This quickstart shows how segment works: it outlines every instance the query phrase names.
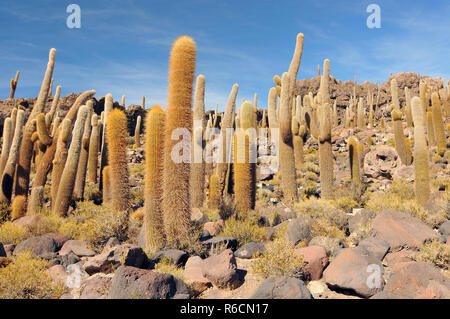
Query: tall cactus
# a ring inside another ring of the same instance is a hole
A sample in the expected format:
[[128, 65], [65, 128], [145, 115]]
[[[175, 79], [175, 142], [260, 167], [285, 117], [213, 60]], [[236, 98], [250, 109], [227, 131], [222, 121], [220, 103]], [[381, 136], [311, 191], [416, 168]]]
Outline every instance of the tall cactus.
[[104, 186], [102, 192], [102, 200], [103, 204], [107, 204], [111, 202], [111, 181], [110, 177], [111, 173], [110, 170], [110, 166], [106, 165], [108, 166], [105, 166], [102, 173], [103, 177]]
[[31, 136], [35, 130], [35, 123], [33, 123], [38, 114], [43, 112], [47, 99], [54, 67], [56, 51], [55, 49], [51, 49], [49, 55], [49, 60], [45, 74], [38, 97], [24, 128], [22, 142], [20, 146], [19, 158], [18, 162], [15, 185], [15, 195], [24, 195], [26, 198], [28, 194], [29, 181], [33, 146], [31, 140]]
[[303, 137], [306, 132], [305, 128], [302, 124], [301, 113], [301, 100], [302, 100], [301, 96], [296, 96], [296, 103], [295, 114], [292, 119], [293, 146], [294, 148], [295, 167], [298, 171], [303, 165], [304, 163], [303, 141]]
[[72, 197], [77, 171], [82, 145], [82, 140], [84, 127], [88, 114], [88, 107], [84, 105], [79, 110], [72, 134], [72, 138], [68, 152], [66, 162], [62, 173], [57, 192], [56, 200], [53, 207], [53, 212], [58, 215], [63, 216], [67, 214]]
[[112, 208], [118, 211], [127, 211], [130, 207], [130, 193], [128, 169], [128, 163], [126, 150], [127, 144], [127, 118], [124, 112], [119, 109], [114, 109], [108, 114], [106, 129], [108, 144], [108, 160], [110, 168], [111, 198], [111, 202]]
[[14, 79], [11, 79], [10, 84], [11, 89], [9, 98], [11, 99], [15, 98], [14, 97], [18, 82], [20, 71], [17, 71]]
[[406, 150], [405, 140], [405, 136], [403, 130], [402, 112], [400, 110], [394, 109], [396, 110], [392, 110], [391, 115], [393, 121], [394, 131], [395, 145], [397, 152], [398, 153], [402, 163], [405, 165], [409, 165], [411, 164], [408, 160]]
[[165, 241], [162, 206], [162, 195], [163, 191], [162, 187], [163, 177], [163, 160], [164, 139], [166, 115], [163, 109], [158, 106], [154, 106], [147, 115], [145, 129], [145, 145], [146, 165], [145, 188], [144, 217], [144, 223], [146, 247], [151, 250], [155, 250], [162, 247]]
[[429, 164], [429, 156], [424, 127], [424, 112], [421, 100], [417, 97], [413, 97], [411, 101], [412, 113], [414, 125], [414, 151], [415, 185], [415, 192], [417, 203], [423, 206], [428, 202], [430, 194]]
[[208, 208], [211, 210], [215, 210], [219, 209], [221, 202], [221, 196], [218, 176], [216, 174], [212, 174], [210, 177], [209, 187], [209, 191]]
[[320, 177], [321, 193], [321, 197], [326, 199], [330, 199], [333, 197], [334, 171], [334, 166], [332, 149], [331, 136], [331, 106], [327, 103], [319, 106], [318, 112], [319, 120], [319, 161]]
[[361, 194], [361, 184], [360, 161], [360, 157], [358, 143], [354, 137], [350, 137], [348, 141], [349, 163], [350, 163], [351, 179], [352, 191], [355, 198], [359, 198]]
[[87, 180], [92, 183], [97, 183], [97, 168], [98, 164], [99, 142], [99, 130], [98, 115], [93, 113], [91, 120], [92, 129], [89, 144], [88, 164], [87, 169]]
[[25, 116], [25, 112], [22, 110], [18, 110], [16, 120], [16, 125], [7, 160], [1, 178], [0, 201], [3, 202], [8, 202], [11, 200], [13, 184], [13, 180], [15, 172], [19, 154], [19, 149], [21, 142], [23, 139], [23, 128]]
[[192, 143], [193, 147], [191, 154], [192, 157], [190, 183], [191, 201], [191, 207], [195, 207], [199, 208], [203, 206], [204, 196], [205, 172], [205, 164], [203, 160], [203, 138], [205, 105], [204, 101], [205, 85], [205, 77], [202, 75], [198, 75], [196, 81], [196, 85], [194, 101], [193, 122], [194, 120], [193, 139]]
[[6, 118], [4, 122], [3, 133], [3, 141], [0, 159], [0, 179], [3, 174], [3, 171], [6, 165], [10, 149], [13, 136], [13, 132], [12, 121], [10, 117]]
[[446, 150], [446, 137], [444, 129], [444, 124], [442, 118], [442, 112], [441, 105], [438, 93], [434, 92], [432, 95], [432, 111], [433, 125], [435, 134], [434, 134], [437, 142], [438, 152], [442, 157]]
[[88, 162], [89, 150], [89, 144], [91, 132], [91, 120], [93, 112], [93, 101], [89, 100], [86, 105], [88, 109], [87, 120], [86, 118], [83, 132], [82, 143], [76, 176], [74, 188], [73, 193], [73, 199], [77, 201], [83, 199], [86, 177], [87, 166]]
[[426, 113], [426, 120], [427, 126], [426, 124], [427, 130], [428, 142], [430, 146], [436, 146], [436, 138], [435, 133], [433, 120], [432, 107], [428, 107]]
[[408, 87], [405, 87], [405, 98], [406, 102], [405, 113], [406, 122], [408, 127], [412, 127], [413, 124], [411, 106], [411, 95], [409, 90]]
[[140, 137], [141, 125], [142, 117], [139, 115], [137, 118], [134, 135], [135, 144], [134, 142], [134, 148], [138, 148], [141, 146]]
[[112, 95], [108, 93], [105, 97], [104, 111], [103, 115], [103, 119], [102, 124], [103, 122], [102, 137], [101, 151], [100, 164], [100, 176], [99, 189], [102, 190], [103, 186], [103, 171], [104, 167], [108, 164], [108, 148], [107, 146], [108, 142], [106, 138], [106, 132], [107, 120], [108, 114], [112, 111], [113, 107], [113, 99]]
[[53, 99], [49, 113], [48, 113], [50, 117], [50, 120], [54, 120], [53, 119], [55, 115], [56, 111], [60, 96], [61, 88], [61, 86], [57, 86], [55, 95]]
[[[182, 245], [188, 239], [190, 232], [190, 195], [189, 191], [190, 167], [190, 163], [179, 162], [172, 158], [172, 152], [175, 146], [178, 142], [171, 138], [174, 130], [183, 128], [191, 132], [192, 128], [192, 114], [191, 110], [192, 102], [192, 92], [195, 68], [196, 52], [196, 46], [194, 40], [187, 36], [182, 36], [176, 40], [172, 46], [169, 65], [169, 81], [168, 104], [166, 132], [165, 134], [164, 159], [163, 198], [164, 226], [167, 240], [169, 244]], [[183, 141], [187, 147], [190, 148], [190, 142]], [[222, 128], [227, 127], [224, 122]]]

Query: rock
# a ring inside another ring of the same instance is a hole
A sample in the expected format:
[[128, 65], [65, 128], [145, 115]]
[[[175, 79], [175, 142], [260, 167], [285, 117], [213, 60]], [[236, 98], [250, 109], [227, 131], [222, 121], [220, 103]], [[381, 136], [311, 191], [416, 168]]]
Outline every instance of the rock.
[[86, 279], [82, 280], [80, 288], [80, 294], [79, 299], [107, 299], [108, 295], [111, 285], [112, 279], [112, 275], [105, 275], [100, 273], [92, 276]]
[[[325, 281], [330, 288], [346, 291], [356, 294], [363, 297], [369, 297], [382, 290], [384, 284], [383, 277], [383, 268], [380, 262], [371, 254], [361, 247], [344, 248], [340, 252], [331, 262], [329, 266], [325, 270], [323, 274]], [[371, 278], [379, 281], [372, 282]], [[379, 276], [375, 275], [378, 270]]]
[[202, 266], [203, 260], [198, 256], [193, 256], [188, 259], [185, 265], [183, 276], [184, 281], [188, 286], [189, 290], [193, 296], [197, 296], [207, 289], [213, 285], [210, 280], [203, 276]]
[[327, 288], [326, 284], [321, 281], [318, 281], [315, 280], [308, 282], [307, 287], [310, 292], [314, 298], [323, 296], [323, 295], [328, 288]]
[[207, 217], [203, 214], [199, 208], [192, 208], [191, 213], [191, 221], [199, 224], [203, 224], [209, 221]]
[[305, 268], [305, 275], [308, 280], [319, 280], [322, 276], [323, 271], [328, 264], [328, 259], [326, 251], [323, 247], [317, 246], [310, 246], [306, 247], [295, 249], [294, 254], [298, 256], [303, 256], [303, 261], [307, 264]]
[[152, 299], [179, 299], [180, 292], [183, 297], [187, 289], [186, 285], [183, 289], [183, 284], [176, 280], [175, 277], [169, 274], [163, 274], [155, 271], [136, 268], [128, 266], [120, 266], [114, 274], [109, 291], [109, 299], [129, 299], [133, 298]]
[[410, 165], [411, 166], [401, 165], [393, 170], [393, 179], [403, 179], [409, 182], [413, 182], [415, 174], [414, 173], [414, 166]]
[[104, 249], [102, 253], [93, 257], [88, 259], [86, 263], [83, 264], [83, 269], [90, 275], [100, 272], [105, 273], [110, 273], [119, 266], [123, 265], [126, 266], [130, 266], [138, 268], [142, 268], [148, 265], [149, 261], [147, 256], [141, 247], [124, 244], [126, 245], [115, 246], [108, 249]]
[[389, 243], [380, 238], [370, 237], [368, 237], [359, 242], [358, 247], [362, 247], [371, 253], [380, 261], [382, 261], [384, 257], [387, 253], [389, 251], [390, 247]]
[[313, 238], [312, 238], [308, 245], [311, 246], [319, 246], [324, 248], [325, 249], [328, 256], [335, 256], [341, 249], [345, 248], [345, 245], [343, 241], [339, 239], [335, 238], [328, 237], [322, 236], [317, 236]]
[[87, 249], [86, 243], [83, 242], [78, 240], [69, 240], [64, 244], [59, 253], [61, 255], [66, 255], [70, 252], [72, 252], [76, 255], [80, 257], [91, 257], [95, 255], [95, 252], [88, 248]]
[[439, 228], [439, 232], [444, 236], [446, 237], [450, 236], [450, 221], [448, 220], [441, 224]]
[[15, 256], [22, 252], [26, 250], [30, 250], [35, 257], [43, 257], [48, 254], [56, 251], [57, 247], [55, 242], [51, 237], [45, 236], [39, 236], [30, 238], [20, 243], [15, 247], [13, 255]]
[[212, 282], [213, 284], [219, 288], [229, 288], [234, 289], [238, 287], [239, 283], [239, 275], [237, 271], [237, 267], [236, 260], [231, 249], [225, 249], [221, 254], [210, 257], [202, 261], [202, 275]]
[[393, 272], [387, 281], [384, 291], [389, 292], [404, 298], [434, 299], [438, 298], [443, 299], [450, 299], [450, 279], [442, 274], [441, 272], [430, 263], [422, 262], [406, 262], [396, 264], [393, 268]]
[[72, 252], [70, 252], [66, 255], [58, 256], [61, 264], [65, 267], [67, 268], [70, 265], [78, 263], [81, 259], [76, 255]]
[[236, 250], [237, 246], [237, 240], [231, 237], [219, 236], [217, 236], [202, 242], [202, 246], [203, 244], [209, 251], [214, 250], [221, 248], [226, 249]]
[[308, 218], [299, 217], [289, 222], [286, 231], [286, 239], [295, 245], [301, 241], [305, 239], [310, 242], [311, 238], [311, 232], [312, 220]]
[[391, 250], [396, 251], [405, 247], [414, 248], [428, 240], [438, 238], [438, 235], [428, 226], [418, 219], [406, 213], [390, 210], [384, 210], [376, 216], [371, 225], [374, 236], [382, 239], [389, 243]]
[[7, 256], [6, 252], [2, 243], [0, 241], [0, 257], [7, 257]]
[[66, 283], [67, 278], [69, 275], [63, 265], [54, 265], [46, 270], [46, 272], [55, 282]]
[[115, 247], [120, 245], [120, 244], [119, 240], [115, 237], [110, 237], [112, 238], [109, 238], [103, 249], [103, 251], [108, 250], [111, 248]]
[[384, 291], [379, 292], [371, 297], [369, 298], [372, 299], [405, 299], [391, 292], [383, 290]]
[[383, 262], [384, 265], [392, 267], [395, 264], [405, 262], [415, 261], [419, 253], [417, 251], [403, 250], [401, 251], [389, 253], [384, 257]]
[[369, 177], [374, 178], [382, 177], [386, 178], [391, 179], [393, 174], [393, 170], [397, 167], [401, 165], [401, 162], [397, 152], [396, 152], [395, 148], [389, 146], [383, 145], [379, 145], [372, 148], [366, 155], [364, 159], [364, 174]]
[[42, 227], [42, 217], [38, 215], [28, 215], [17, 219], [13, 221], [13, 223], [19, 226], [26, 228], [31, 228], [35, 229], [40, 227], [41, 225]]
[[165, 259], [169, 261], [173, 264], [179, 267], [183, 267], [188, 259], [189, 255], [185, 252], [181, 250], [173, 249], [166, 249], [158, 251], [152, 259], [152, 263], [157, 263], [161, 261], [161, 259]]
[[267, 279], [263, 282], [260, 285], [250, 298], [251, 299], [313, 299], [309, 291], [303, 281], [299, 279], [291, 277], [273, 277]]
[[43, 236], [46, 236], [50, 237], [54, 240], [57, 247], [57, 250], [60, 250], [62, 247], [70, 238], [64, 235], [57, 233], [48, 233]]
[[214, 236], [218, 234], [224, 226], [224, 221], [221, 219], [215, 222], [207, 222], [203, 225], [203, 229], [208, 231], [211, 236]]
[[15, 245], [11, 244], [7, 244], [9, 245], [4, 245], [4, 250], [6, 254], [6, 257], [11, 257], [13, 256], [14, 248], [15, 250]]
[[252, 256], [258, 255], [264, 252], [266, 248], [264, 244], [260, 243], [252, 242], [245, 244], [239, 248], [239, 249], [234, 252], [235, 257], [246, 259], [250, 259], [254, 257]]

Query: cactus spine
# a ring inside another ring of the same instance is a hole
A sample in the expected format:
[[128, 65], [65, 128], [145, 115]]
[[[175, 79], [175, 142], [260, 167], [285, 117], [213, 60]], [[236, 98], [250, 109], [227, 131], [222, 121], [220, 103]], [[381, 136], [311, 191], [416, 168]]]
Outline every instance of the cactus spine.
[[163, 109], [158, 106], [154, 106], [147, 115], [145, 129], [145, 147], [146, 165], [145, 188], [144, 223], [146, 247], [152, 250], [156, 250], [164, 245], [164, 229], [162, 207], [162, 195], [163, 191], [162, 187], [163, 177], [163, 159], [164, 139], [166, 115]]
[[442, 111], [439, 96], [436, 92], [432, 94], [432, 113], [433, 125], [435, 134], [434, 134], [437, 142], [438, 152], [442, 157], [446, 150], [446, 134], [445, 136], [444, 126], [442, 118]]
[[99, 127], [98, 118], [97, 114], [93, 114], [91, 120], [92, 129], [89, 144], [88, 162], [87, 169], [87, 180], [92, 183], [96, 183], [97, 179], [98, 154], [99, 150]]
[[65, 216], [68, 210], [72, 196], [74, 188], [80, 154], [82, 146], [82, 140], [84, 127], [88, 114], [88, 106], [83, 106], [79, 109], [72, 135], [72, 140], [67, 155], [67, 160], [66, 160], [57, 191], [56, 200], [53, 207], [53, 212], [61, 216]]
[[23, 129], [25, 114], [24, 110], [18, 110], [16, 120], [16, 125], [7, 160], [2, 174], [1, 181], [0, 197], [0, 201], [5, 202], [9, 202], [12, 196], [13, 180], [16, 168], [16, 164], [18, 160], [19, 153], [19, 149], [22, 139]]
[[413, 97], [411, 101], [412, 113], [414, 125], [414, 157], [415, 179], [415, 192], [417, 203], [423, 206], [428, 202], [430, 194], [429, 165], [429, 157], [424, 128], [424, 112], [421, 101], [418, 97]]
[[112, 208], [118, 211], [127, 211], [130, 207], [130, 193], [129, 186], [128, 163], [126, 151], [127, 143], [127, 119], [125, 113], [119, 109], [113, 109], [108, 115], [106, 129], [108, 144], [108, 161], [110, 168], [111, 200]]
[[191, 154], [192, 158], [190, 182], [191, 202], [191, 207], [195, 207], [199, 208], [203, 206], [204, 196], [205, 172], [205, 164], [203, 160], [203, 139], [204, 119], [205, 105], [204, 101], [205, 85], [205, 77], [202, 75], [198, 75], [196, 81], [196, 85], [194, 101], [193, 120], [193, 140], [192, 142], [193, 146]]
[[[191, 110], [192, 100], [192, 92], [195, 68], [196, 52], [196, 46], [193, 39], [186, 36], [182, 36], [175, 41], [172, 47], [169, 65], [169, 86], [167, 120], [164, 151], [163, 202], [164, 226], [167, 240], [170, 244], [181, 245], [188, 239], [190, 231], [190, 195], [189, 190], [190, 168], [190, 164], [184, 162], [176, 163], [172, 156], [172, 151], [177, 142], [171, 139], [172, 134], [174, 130], [182, 128], [187, 129], [191, 134], [192, 126], [192, 114]], [[191, 147], [190, 140], [186, 147]], [[222, 127], [226, 126], [225, 122]]]

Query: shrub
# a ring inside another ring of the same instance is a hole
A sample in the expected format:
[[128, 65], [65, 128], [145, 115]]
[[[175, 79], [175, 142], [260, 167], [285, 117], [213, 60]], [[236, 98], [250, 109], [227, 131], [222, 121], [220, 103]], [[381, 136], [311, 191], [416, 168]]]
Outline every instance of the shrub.
[[155, 271], [166, 274], [170, 274], [178, 278], [183, 279], [183, 273], [184, 271], [182, 267], [178, 267], [171, 262], [171, 260], [166, 257], [163, 257], [155, 266]]
[[312, 225], [311, 234], [312, 237], [321, 236], [335, 238], [339, 239], [344, 240], [346, 239], [346, 235], [345, 231], [340, 229], [340, 228], [335, 225], [331, 224], [330, 221], [323, 217], [316, 219]]
[[266, 245], [266, 251], [251, 265], [254, 272], [259, 274], [266, 278], [280, 276], [284, 276], [295, 277], [303, 279], [304, 277], [304, 272], [305, 264], [302, 257], [294, 254], [294, 246], [289, 242], [281, 238], [276, 238], [274, 241], [270, 242]]
[[11, 244], [16, 245], [18, 244], [29, 237], [29, 234], [26, 228], [22, 227], [11, 222], [6, 222], [0, 226], [0, 242], [4, 244]]
[[9, 220], [10, 220], [11, 210], [11, 208], [9, 204], [4, 202], [0, 202], [0, 224], [1, 224]]
[[45, 260], [34, 259], [32, 255], [28, 250], [17, 255], [12, 263], [5, 267], [0, 269], [0, 299], [58, 299], [65, 291], [64, 284], [53, 282], [51, 277], [45, 271], [48, 264]]
[[324, 218], [330, 226], [335, 226], [342, 230], [343, 230], [347, 227], [348, 221], [346, 214], [341, 210], [336, 207], [336, 201], [312, 198], [298, 203], [295, 206], [298, 216], [309, 217], [315, 219], [320, 218]]
[[240, 246], [250, 242], [262, 242], [266, 240], [266, 231], [264, 227], [260, 227], [255, 219], [256, 218], [246, 218], [232, 217], [225, 221], [225, 226], [221, 234], [221, 235], [230, 237], [235, 238], [238, 242]]
[[432, 263], [438, 267], [446, 270], [450, 270], [450, 246], [445, 243], [443, 243], [436, 239], [432, 240], [432, 241], [419, 246], [420, 253], [418, 257], [418, 260]]

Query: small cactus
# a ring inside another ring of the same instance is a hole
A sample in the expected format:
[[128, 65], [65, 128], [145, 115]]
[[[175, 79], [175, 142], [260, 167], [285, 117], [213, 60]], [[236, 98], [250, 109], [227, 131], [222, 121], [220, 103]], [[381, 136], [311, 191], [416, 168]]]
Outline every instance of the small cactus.
[[435, 134], [434, 134], [437, 142], [438, 152], [441, 156], [443, 156], [447, 148], [446, 135], [445, 137], [444, 124], [442, 118], [442, 111], [439, 96], [437, 93], [432, 93], [432, 111], [433, 125]]
[[142, 119], [141, 116], [138, 116], [136, 122], [135, 130], [134, 135], [135, 142], [134, 144], [134, 148], [139, 148], [141, 145], [140, 139], [141, 123]]

